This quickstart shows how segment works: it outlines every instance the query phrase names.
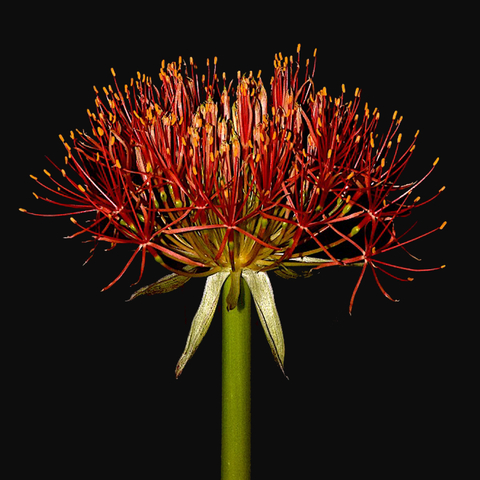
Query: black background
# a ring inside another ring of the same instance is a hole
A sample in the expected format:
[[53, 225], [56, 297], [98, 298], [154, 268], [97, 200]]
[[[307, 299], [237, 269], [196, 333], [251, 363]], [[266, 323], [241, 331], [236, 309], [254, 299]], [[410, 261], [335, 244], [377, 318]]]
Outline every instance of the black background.
[[[234, 79], [237, 71], [262, 70], [265, 84], [272, 74], [274, 53], [295, 54], [299, 42], [304, 60], [318, 47], [316, 83], [336, 95], [345, 82], [348, 95], [361, 86], [363, 100], [380, 109], [385, 129], [394, 110], [405, 117], [402, 130], [405, 140], [421, 129], [407, 180], [421, 177], [439, 155], [441, 163], [418, 193], [424, 198], [446, 185], [445, 194], [418, 212], [418, 234], [449, 220], [445, 230], [411, 245], [411, 252], [423, 259], [421, 268], [448, 264], [444, 271], [414, 274], [415, 282], [406, 284], [385, 279], [386, 288], [400, 303], [385, 300], [370, 274], [360, 288], [351, 318], [347, 306], [359, 273], [356, 269], [328, 269], [309, 279], [287, 281], [271, 275], [286, 340], [286, 380], [274, 362], [257, 317], [253, 312], [252, 403], [253, 478], [346, 478], [357, 471], [387, 479], [394, 473], [427, 475], [459, 466], [452, 453], [460, 435], [462, 405], [469, 399], [462, 376], [472, 355], [466, 343], [472, 315], [466, 307], [458, 264], [465, 254], [466, 227], [457, 214], [471, 207], [454, 189], [470, 184], [464, 162], [474, 160], [459, 156], [459, 123], [464, 116], [455, 106], [466, 107], [462, 85], [466, 74], [463, 52], [469, 48], [467, 32], [457, 30], [455, 12], [438, 11], [434, 14], [398, 9], [371, 11], [346, 5], [333, 9], [297, 3], [262, 12], [261, 4], [199, 7], [128, 4], [101, 12], [100, 7], [29, 11], [29, 22], [18, 21], [11, 67], [4, 92], [12, 129], [1, 178], [13, 175], [16, 193], [7, 197], [11, 222], [4, 223], [5, 259], [9, 272], [4, 297], [10, 307], [5, 312], [6, 382], [11, 408], [6, 412], [14, 427], [8, 439], [20, 473], [28, 467], [55, 477], [189, 478], [196, 472], [207, 478], [219, 478], [221, 320], [218, 311], [206, 338], [178, 381], [173, 373], [203, 290], [203, 280], [193, 280], [175, 292], [125, 303], [139, 274], [138, 261], [110, 291], [99, 292], [118, 274], [132, 253], [129, 247], [99, 253], [83, 268], [90, 245], [62, 238], [76, 231], [67, 218], [45, 219], [18, 213], [18, 207], [40, 212], [46, 207], [30, 194], [41, 189], [27, 175], [43, 176], [47, 156], [62, 164], [65, 152], [57, 134], [88, 127], [87, 108], [94, 109], [94, 86], [111, 84], [110, 66], [123, 84], [139, 71], [157, 78], [160, 62], [193, 56], [200, 67], [208, 57], [218, 56], [218, 69]], [[166, 273], [150, 260], [140, 286], [153, 282]], [[406, 257], [398, 260], [417, 267]]]

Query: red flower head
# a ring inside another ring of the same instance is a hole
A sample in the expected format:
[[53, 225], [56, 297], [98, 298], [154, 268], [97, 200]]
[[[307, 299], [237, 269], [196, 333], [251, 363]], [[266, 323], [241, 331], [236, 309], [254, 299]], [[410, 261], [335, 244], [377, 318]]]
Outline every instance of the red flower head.
[[[299, 48], [297, 59], [276, 55], [269, 96], [260, 76], [238, 74], [236, 86], [216, 76], [217, 58], [200, 79], [193, 59], [187, 64], [180, 59], [161, 68], [159, 87], [150, 78], [140, 74], [127, 85], [120, 87], [113, 69], [114, 87], [103, 88], [103, 96], [96, 89], [96, 113], [89, 112], [92, 132], [71, 132], [70, 144], [61, 137], [67, 151], [63, 168], [52, 162], [59, 175], [52, 175], [46, 171], [51, 187], [32, 177], [56, 197], [41, 199], [68, 208], [68, 216], [92, 212], [96, 217], [81, 223], [74, 217], [70, 218], [82, 233], [90, 233], [95, 243], [132, 244], [136, 247], [131, 259], [106, 289], [119, 280], [136, 256], [141, 256], [140, 278], [143, 272], [147, 253], [173, 273], [152, 286], [143, 288], [131, 297], [171, 290], [192, 277], [216, 275], [220, 288], [228, 274], [233, 277], [228, 302], [232, 309], [237, 301], [241, 275], [251, 284], [264, 282], [264, 290], [270, 288], [265, 272], [271, 270], [285, 277], [295, 276], [294, 267], [301, 267], [304, 275], [329, 266], [361, 266], [361, 273], [350, 303], [350, 309], [366, 269], [369, 265], [380, 288], [389, 299], [377, 276], [379, 270], [394, 276], [388, 269], [420, 271], [382, 261], [381, 254], [400, 248], [443, 227], [407, 239], [406, 233], [398, 234], [395, 227], [397, 220], [436, 197], [423, 201], [411, 194], [431, 172], [437, 163], [417, 182], [402, 184], [399, 179], [414, 152], [416, 136], [404, 149], [399, 128], [402, 120], [395, 111], [386, 134], [377, 134], [380, 112], [369, 110], [367, 103], [360, 112], [360, 90], [356, 90], [353, 99], [346, 100], [344, 85], [339, 98], [330, 98], [325, 88], [316, 91], [309, 64], [301, 77]], [[279, 339], [269, 339], [280, 365], [284, 360], [278, 348]], [[260, 314], [262, 306], [254, 287], [252, 291]], [[192, 341], [193, 352], [200, 341]]]

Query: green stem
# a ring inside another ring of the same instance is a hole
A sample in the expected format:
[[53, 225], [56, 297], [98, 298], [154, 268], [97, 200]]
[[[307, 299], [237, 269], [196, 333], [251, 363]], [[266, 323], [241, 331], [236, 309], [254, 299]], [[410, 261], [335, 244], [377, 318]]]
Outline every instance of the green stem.
[[221, 480], [250, 480], [251, 448], [251, 398], [250, 394], [251, 354], [251, 292], [242, 277], [238, 304], [234, 309], [228, 310], [227, 296], [230, 290], [230, 277], [228, 277], [223, 288], [222, 297], [222, 425], [221, 448]]

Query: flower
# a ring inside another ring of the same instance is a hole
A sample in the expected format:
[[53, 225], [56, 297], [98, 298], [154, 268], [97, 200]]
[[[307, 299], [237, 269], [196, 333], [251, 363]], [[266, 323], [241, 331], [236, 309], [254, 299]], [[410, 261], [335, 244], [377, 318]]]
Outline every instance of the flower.
[[[66, 148], [65, 167], [52, 163], [59, 175], [44, 171], [52, 185], [31, 177], [56, 197], [35, 197], [67, 208], [70, 219], [80, 230], [68, 238], [84, 233], [92, 235], [95, 249], [100, 242], [135, 245], [133, 255], [118, 275], [104, 290], [119, 280], [137, 256], [141, 256], [140, 279], [144, 270], [147, 253], [171, 272], [154, 284], [140, 289], [129, 298], [171, 291], [193, 277], [207, 277], [202, 301], [193, 321], [185, 350], [177, 366], [177, 377], [200, 344], [210, 324], [225, 280], [231, 275], [231, 287], [226, 301], [229, 309], [236, 307], [242, 276], [248, 283], [271, 349], [283, 371], [284, 339], [267, 271], [274, 271], [283, 277], [306, 276], [328, 266], [358, 266], [362, 269], [350, 301], [350, 309], [368, 266], [381, 290], [390, 300], [376, 273], [381, 271], [404, 281], [389, 270], [426, 271], [439, 269], [416, 269], [388, 263], [378, 257], [443, 228], [446, 222], [435, 229], [408, 239], [394, 228], [397, 220], [440, 195], [421, 201], [410, 194], [431, 174], [439, 159], [419, 181], [403, 184], [399, 180], [413, 153], [417, 136], [402, 150], [401, 118], [395, 111], [386, 134], [377, 134], [380, 113], [366, 105], [360, 110], [360, 91], [357, 87], [352, 100], [347, 101], [343, 84], [340, 96], [332, 98], [324, 88], [317, 91], [313, 80], [316, 64], [315, 54], [311, 73], [309, 60], [302, 77], [299, 46], [296, 59], [276, 54], [269, 95], [260, 76], [238, 74], [236, 86], [217, 75], [217, 59], [207, 63], [207, 73], [200, 77], [193, 59], [161, 65], [159, 87], [149, 77], [139, 74], [121, 89], [112, 68], [114, 85], [96, 91], [96, 113], [89, 112], [91, 132], [71, 131], [71, 144], [59, 135]], [[81, 224], [75, 216], [88, 213], [95, 215]]]

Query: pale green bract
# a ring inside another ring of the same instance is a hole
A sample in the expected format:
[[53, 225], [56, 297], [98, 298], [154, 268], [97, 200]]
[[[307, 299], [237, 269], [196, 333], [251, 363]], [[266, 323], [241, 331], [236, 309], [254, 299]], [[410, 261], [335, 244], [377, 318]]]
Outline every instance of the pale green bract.
[[[285, 346], [283, 333], [279, 315], [275, 303], [273, 288], [267, 273], [246, 268], [241, 271], [241, 276], [247, 283], [252, 295], [260, 321], [275, 360], [284, 374]], [[178, 378], [206, 335], [215, 313], [223, 286], [227, 278], [233, 273], [229, 270], [223, 270], [207, 277], [203, 294], [199, 307], [193, 319], [184, 350], [176, 366], [176, 374]], [[186, 283], [190, 277], [172, 273], [163, 277], [153, 284], [140, 289], [131, 296], [130, 301], [142, 295], [151, 295], [161, 293], [166, 293], [175, 289]], [[312, 257], [299, 257], [288, 260], [297, 264], [305, 264], [311, 267], [326, 261]], [[239, 280], [240, 276], [236, 271], [231, 280]], [[281, 269], [274, 271], [284, 277]]]
[[182, 372], [186, 364], [195, 352], [206, 334], [214, 315], [221, 292], [222, 287], [230, 272], [226, 271], [222, 271], [207, 277], [201, 302], [193, 320], [187, 340], [185, 348], [176, 366], [176, 373], [177, 379]]

